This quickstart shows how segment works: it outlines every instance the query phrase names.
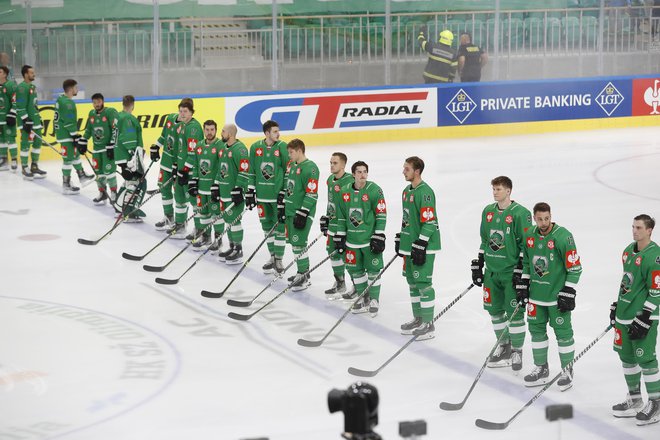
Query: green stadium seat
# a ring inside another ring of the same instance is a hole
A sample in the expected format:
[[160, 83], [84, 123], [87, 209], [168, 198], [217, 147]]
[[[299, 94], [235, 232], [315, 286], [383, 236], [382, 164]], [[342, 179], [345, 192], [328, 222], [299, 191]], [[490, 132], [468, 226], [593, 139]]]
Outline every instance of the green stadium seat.
[[563, 34], [568, 48], [576, 48], [579, 44], [581, 39], [580, 26], [580, 20], [576, 17], [569, 16], [564, 18], [560, 19]]
[[597, 42], [598, 38], [598, 30], [599, 32], [598, 20], [596, 17], [590, 16], [583, 16], [582, 21], [582, 35], [584, 36], [584, 40], [588, 47], [594, 47]]
[[519, 18], [512, 18], [510, 19], [504, 20], [503, 26], [504, 38], [503, 42], [505, 47], [508, 49], [510, 43], [511, 50], [518, 50], [522, 48], [524, 44], [525, 36], [525, 32], [523, 20]]

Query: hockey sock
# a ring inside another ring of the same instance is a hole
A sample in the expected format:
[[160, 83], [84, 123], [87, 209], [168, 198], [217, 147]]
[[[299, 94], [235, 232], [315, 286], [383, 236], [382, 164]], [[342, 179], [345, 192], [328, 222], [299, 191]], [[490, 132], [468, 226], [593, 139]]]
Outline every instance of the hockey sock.
[[547, 358], [548, 348], [549, 344], [547, 334], [540, 334], [533, 332], [530, 330], [532, 343], [531, 341], [534, 364], [537, 365], [542, 365], [547, 363]]
[[224, 233], [225, 226], [225, 222], [221, 217], [220, 219], [216, 221], [213, 227], [215, 233], [215, 237], [217, 238]]
[[8, 148], [9, 150], [9, 154], [10, 154], [12, 159], [16, 159], [18, 158], [17, 149], [17, 144], [13, 143], [14, 144], [9, 144]]
[[559, 356], [562, 368], [569, 364], [573, 359], [575, 350], [574, 345], [574, 340], [572, 337], [568, 339], [558, 339], [558, 348]]
[[21, 148], [20, 157], [21, 165], [25, 168], [28, 164], [28, 160], [30, 148], [30, 144], [28, 140], [27, 139], [27, 134], [26, 136], [24, 132], [21, 135], [21, 145], [20, 143]]
[[285, 246], [286, 242], [285, 235], [285, 228], [284, 224], [279, 224], [274, 235], [275, 238], [274, 243], [274, 254], [276, 258], [281, 259], [283, 258], [285, 251]]
[[66, 160], [64, 160], [62, 167], [62, 172], [63, 176], [68, 177], [72, 176], [71, 175], [72, 166], [70, 162]]
[[[309, 268], [309, 259], [306, 253], [302, 257], [297, 260], [297, 270], [300, 274], [306, 272]], [[304, 244], [295, 246], [292, 247], [294, 257], [298, 257], [303, 251], [306, 244], [305, 242]]]
[[40, 137], [42, 136], [42, 132], [41, 128], [37, 129], [33, 129], [34, 131], [39, 137], [35, 136], [34, 137], [32, 144], [31, 154], [30, 154], [32, 163], [33, 162], [38, 162], [40, 157], [41, 147], [42, 143]]
[[420, 303], [421, 299], [421, 295], [418, 288], [416, 284], [409, 284], [409, 290], [411, 301], [412, 312], [414, 317], [421, 317], [422, 315], [421, 307]]
[[83, 168], [80, 157], [75, 158], [72, 163], [74, 169], [78, 171], [82, 171], [83, 169]]
[[237, 244], [241, 244], [243, 240], [243, 235], [244, 235], [242, 226], [239, 221], [238, 223], [234, 224], [228, 231], [228, 236], [230, 241]]
[[433, 288], [431, 283], [418, 283], [417, 288], [419, 289], [420, 297], [420, 305], [422, 321], [425, 322], [432, 322], [434, 315], [434, 308], [435, 292]]
[[631, 363], [622, 361], [622, 365], [624, 376], [628, 389], [632, 393], [640, 389], [641, 373], [641, 369], [639, 365], [635, 363]]
[[[358, 295], [362, 293], [367, 286], [368, 280], [369, 280], [367, 274], [363, 273], [355, 272], [350, 275], [355, 286], [355, 290]], [[373, 294], [373, 290], [371, 288], [366, 297], [369, 298]]]
[[[508, 333], [507, 326], [507, 315], [503, 312], [496, 314], [491, 314], [491, 320], [495, 334], [495, 335], [498, 340], [503, 333]], [[506, 335], [502, 337], [502, 341], [504, 342], [508, 339]]]
[[105, 191], [106, 183], [106, 179], [105, 175], [101, 174], [98, 174], [97, 182], [97, 186], [100, 192], [104, 192]]
[[660, 373], [658, 367], [658, 362], [656, 358], [654, 360], [640, 364], [646, 387], [648, 393], [649, 399], [656, 399], [660, 398]]
[[526, 327], [524, 319], [525, 309], [523, 306], [518, 311], [518, 312], [511, 320], [509, 328], [509, 332], [511, 341], [512, 348], [516, 349], [520, 349], [523, 347], [526, 334]]
[[[369, 290], [369, 297], [378, 300], [379, 298], [381, 287], [381, 281], [379, 278], [372, 286]], [[370, 284], [375, 280], [378, 275], [379, 271], [375, 273], [369, 273], [367, 274], [369, 283]]]
[[0, 143], [0, 158], [4, 158], [7, 157], [7, 145], [6, 143], [2, 143], [1, 145]]
[[114, 174], [110, 175], [106, 175], [106, 177], [107, 183], [111, 191], [116, 191], [117, 187], [117, 180]]

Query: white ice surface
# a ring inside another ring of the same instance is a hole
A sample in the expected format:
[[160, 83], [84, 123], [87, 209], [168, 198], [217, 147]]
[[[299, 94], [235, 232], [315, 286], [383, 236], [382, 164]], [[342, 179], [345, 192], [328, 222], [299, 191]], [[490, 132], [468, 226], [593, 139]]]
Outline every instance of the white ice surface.
[[[240, 266], [228, 267], [208, 255], [175, 286], [156, 285], [154, 277], [177, 278], [199, 255], [188, 250], [160, 275], [143, 271], [142, 264], [163, 265], [184, 243], [169, 241], [140, 263], [122, 259], [121, 252], [144, 253], [163, 236], [152, 227], [162, 213], [158, 196], [144, 207], [149, 216], [144, 224], [124, 224], [98, 246], [81, 246], [76, 238], [98, 238], [113, 224], [111, 207], [94, 207], [95, 185], [86, 186], [80, 196], [63, 196], [58, 162], [43, 163], [49, 178], [28, 183], [12, 172], [0, 172], [0, 439], [230, 439], [264, 437], [283, 440], [340, 439], [344, 416], [327, 412], [327, 391], [345, 387], [359, 379], [346, 373], [349, 366], [374, 370], [408, 340], [397, 328], [411, 316], [407, 289], [398, 261], [384, 274], [379, 316], [349, 315], [322, 347], [309, 349], [296, 344], [298, 337], [319, 338], [345, 310], [346, 303], [325, 301], [323, 291], [333, 283], [329, 262], [312, 275], [313, 286], [306, 292], [287, 293], [246, 323], [228, 319], [227, 312], [249, 313], [287, 286], [280, 281], [249, 309], [229, 307], [225, 298], [251, 298], [270, 280], [259, 269], [268, 257], [264, 247], [223, 299], [201, 298], [200, 289], [221, 290]], [[404, 157], [415, 154], [426, 160], [425, 180], [435, 189], [443, 249], [435, 265], [436, 313], [470, 284], [469, 261], [476, 256], [481, 208], [492, 201], [490, 179], [505, 174], [514, 180], [513, 198], [529, 208], [541, 200], [553, 207], [553, 220], [573, 231], [584, 268], [573, 316], [577, 352], [606, 328], [610, 302], [615, 300], [621, 275], [620, 254], [631, 239], [632, 217], [644, 212], [660, 218], [660, 127], [476, 139], [310, 147], [308, 156], [320, 166], [323, 182], [328, 175], [331, 152], [346, 151], [350, 163], [364, 159], [371, 167], [369, 178], [383, 187], [388, 204], [386, 262], [393, 254], [393, 238], [401, 219], [400, 195], [405, 183], [401, 173]], [[428, 439], [464, 439], [557, 438], [558, 424], [545, 422], [545, 405], [571, 402], [576, 417], [561, 424], [563, 438], [660, 439], [660, 425], [638, 428], [632, 419], [613, 419], [609, 408], [626, 394], [620, 362], [613, 351], [610, 333], [575, 365], [575, 386], [564, 394], [553, 386], [504, 431], [485, 431], [473, 425], [476, 418], [505, 422], [539, 390], [525, 388], [509, 369], [487, 370], [462, 411], [446, 412], [437, 407], [441, 401], [458, 402], [463, 398], [494, 341], [488, 314], [482, 309], [480, 291], [474, 288], [436, 323], [436, 339], [413, 344], [374, 378], [368, 379], [380, 392], [380, 422], [375, 430], [389, 440], [397, 439], [399, 421], [425, 419], [428, 424]], [[263, 238], [255, 210], [244, 219], [246, 258]], [[552, 332], [549, 359], [552, 376], [559, 371], [556, 344]], [[312, 265], [326, 255], [320, 242], [311, 251]], [[523, 373], [533, 364], [527, 335]], [[321, 192], [317, 214], [325, 208], [326, 194]], [[155, 187], [156, 171], [149, 175], [149, 188]], [[319, 234], [316, 220], [310, 237]]]

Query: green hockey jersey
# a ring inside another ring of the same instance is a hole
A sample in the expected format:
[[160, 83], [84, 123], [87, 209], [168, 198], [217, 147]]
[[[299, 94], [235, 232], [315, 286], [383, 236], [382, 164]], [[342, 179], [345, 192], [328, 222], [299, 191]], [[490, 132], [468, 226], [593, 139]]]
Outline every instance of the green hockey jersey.
[[280, 140], [271, 146], [266, 145], [264, 138], [252, 144], [250, 151], [250, 161], [249, 184], [248, 186], [255, 189], [258, 202], [271, 203], [276, 202], [278, 194], [284, 187], [284, 178], [289, 158], [286, 143]]
[[34, 127], [40, 126], [42, 121], [39, 111], [36, 87], [33, 83], [22, 82], [17, 86], [16, 93], [16, 110], [18, 119], [23, 120], [28, 118], [34, 123]]
[[540, 232], [536, 226], [529, 230], [524, 236], [523, 261], [523, 279], [530, 279], [529, 291], [531, 303], [543, 306], [557, 305], [557, 294], [565, 285], [575, 289], [582, 272], [581, 260], [577, 251], [574, 239], [571, 233], [563, 227], [553, 223], [550, 233], [544, 236]]
[[620, 287], [616, 312], [616, 320], [623, 324], [630, 324], [638, 313], [640, 313], [645, 306], [653, 310], [651, 319], [659, 320], [658, 304], [660, 306], [660, 247], [653, 240], [641, 251], [635, 252], [636, 242], [631, 243], [622, 253], [623, 274]]
[[328, 201], [325, 215], [329, 218], [328, 235], [332, 236], [335, 235], [337, 228], [337, 206], [341, 200], [342, 188], [351, 185], [354, 181], [353, 175], [345, 172], [342, 177], [337, 179], [332, 173], [326, 181], [328, 196]]
[[177, 124], [179, 123], [178, 118], [178, 113], [172, 113], [167, 116], [159, 137], [156, 141], [155, 144], [162, 148], [162, 154], [160, 166], [167, 171], [171, 171], [172, 165], [175, 155], [175, 147], [178, 137], [176, 130]]
[[8, 114], [13, 106], [15, 106], [15, 102], [16, 84], [12, 81], [6, 81], [4, 84], [0, 85], [0, 122], [5, 122], [7, 114]]
[[190, 171], [194, 169], [195, 157], [196, 150], [205, 144], [204, 132], [200, 124], [194, 117], [188, 123], [180, 122], [175, 126], [176, 137], [174, 154], [173, 158], [179, 170], [185, 170]]
[[485, 207], [482, 213], [480, 232], [481, 241], [480, 252], [484, 254], [485, 263], [488, 269], [493, 272], [499, 272], [512, 271], [517, 264], [523, 248], [523, 235], [532, 227], [530, 211], [513, 200], [506, 209], [500, 210], [496, 202]]
[[318, 199], [318, 187], [320, 174], [317, 165], [309, 159], [306, 159], [300, 163], [290, 163], [288, 172], [286, 177], [285, 192], [285, 214], [287, 218], [293, 218], [297, 210], [303, 208], [308, 210], [310, 219], [314, 216]]
[[77, 134], [77, 108], [75, 102], [70, 98], [63, 94], [58, 97], [58, 98], [55, 104], [54, 123], [55, 133], [58, 142], [70, 142], [73, 140], [73, 136]]
[[427, 252], [432, 254], [438, 252], [441, 248], [441, 242], [437, 218], [436, 201], [434, 191], [429, 185], [422, 181], [417, 187], [413, 188], [412, 184], [407, 186], [402, 193], [402, 211], [403, 211], [400, 242], [400, 253], [404, 255], [410, 255], [411, 248], [413, 242], [420, 238], [428, 241]]
[[219, 187], [220, 195], [222, 202], [229, 202], [231, 199], [231, 192], [234, 187], [241, 187], [245, 193], [247, 189], [249, 178], [250, 164], [248, 151], [246, 146], [240, 140], [236, 140], [236, 142], [230, 146], [226, 146], [218, 152], [218, 166], [215, 181]]
[[142, 127], [136, 117], [128, 112], [123, 111], [117, 113], [117, 117], [115, 120], [114, 143], [119, 151], [119, 154], [116, 159], [117, 163], [121, 163], [125, 160], [129, 160], [135, 150], [139, 146], [143, 146], [142, 131]]
[[192, 175], [194, 178], [198, 179], [198, 190], [200, 194], [206, 195], [210, 195], [210, 189], [215, 180], [217, 174], [218, 166], [219, 152], [226, 147], [221, 140], [217, 138], [209, 144], [205, 142], [196, 148], [195, 154], [196, 158]]
[[117, 110], [113, 108], [105, 107], [99, 112], [93, 109], [89, 112], [87, 122], [83, 136], [87, 139], [93, 139], [94, 153], [104, 152], [107, 146], [113, 138], [114, 122], [117, 118], [118, 114]]
[[382, 189], [375, 183], [367, 181], [364, 187], [358, 190], [352, 182], [341, 189], [341, 198], [337, 208], [337, 226], [336, 235], [345, 235], [347, 247], [356, 248], [369, 247], [371, 236], [376, 233], [385, 233], [387, 214], [387, 208]]

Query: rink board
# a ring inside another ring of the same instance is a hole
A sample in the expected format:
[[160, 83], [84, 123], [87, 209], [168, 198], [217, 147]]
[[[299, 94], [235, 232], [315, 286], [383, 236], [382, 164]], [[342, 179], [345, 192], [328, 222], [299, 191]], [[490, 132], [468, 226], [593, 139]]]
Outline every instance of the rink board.
[[[509, 81], [485, 83], [460, 83], [431, 86], [427, 85], [368, 88], [335, 89], [193, 96], [195, 104], [195, 117], [202, 123], [209, 119], [216, 120], [220, 128], [226, 122], [234, 122], [239, 130], [238, 137], [248, 144], [262, 137], [261, 124], [270, 118], [279, 121], [283, 139], [300, 137], [310, 146], [440, 138], [453, 138], [543, 133], [548, 132], [651, 126], [660, 125], [660, 76], [626, 76], [533, 81]], [[137, 98], [134, 114], [143, 125], [144, 146], [150, 146], [158, 137], [168, 114], [176, 111], [180, 96]], [[54, 141], [52, 101], [41, 106], [47, 141]], [[88, 112], [92, 109], [90, 101], [80, 101], [78, 105], [79, 128], [84, 131]], [[56, 154], [48, 148], [42, 150], [45, 159], [56, 159]], [[107, 105], [120, 109], [122, 103], [109, 99]]]

